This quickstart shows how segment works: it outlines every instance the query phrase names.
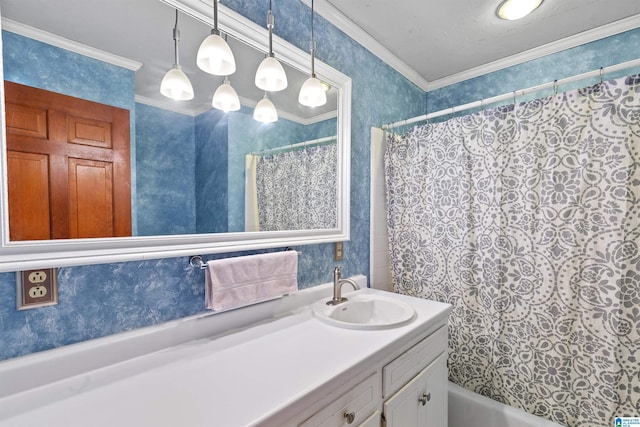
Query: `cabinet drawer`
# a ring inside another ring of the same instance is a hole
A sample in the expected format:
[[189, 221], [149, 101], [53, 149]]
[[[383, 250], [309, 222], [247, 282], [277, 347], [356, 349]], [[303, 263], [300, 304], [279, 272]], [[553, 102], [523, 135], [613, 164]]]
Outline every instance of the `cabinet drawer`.
[[[323, 427], [346, 426], [350, 425], [357, 426], [369, 421], [367, 418], [373, 413], [379, 403], [380, 389], [380, 379], [378, 374], [372, 374], [371, 376], [335, 400], [323, 409], [318, 412], [301, 424], [300, 427]], [[353, 421], [350, 424], [345, 414], [354, 413]]]
[[432, 362], [441, 352], [446, 352], [448, 344], [447, 327], [443, 326], [435, 332], [424, 339], [383, 368], [383, 397], [387, 397], [399, 390], [405, 384], [419, 372]]

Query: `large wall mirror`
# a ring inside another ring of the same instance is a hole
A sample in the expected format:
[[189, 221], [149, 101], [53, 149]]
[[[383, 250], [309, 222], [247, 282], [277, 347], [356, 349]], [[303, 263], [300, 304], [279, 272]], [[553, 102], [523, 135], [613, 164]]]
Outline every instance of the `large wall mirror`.
[[[219, 4], [218, 25], [234, 53], [237, 71], [228, 77], [242, 104], [240, 110], [225, 113], [211, 106], [212, 95], [225, 79], [203, 72], [196, 65], [197, 48], [213, 28], [213, 3], [209, 0], [57, 0], [0, 0], [3, 35], [2, 147], [1, 192], [2, 222], [0, 256], [0, 272], [52, 266], [65, 266], [236, 251], [347, 240], [349, 236], [349, 178], [351, 78], [316, 60], [316, 75], [326, 86], [327, 104], [311, 108], [298, 104], [298, 91], [310, 74], [310, 55], [273, 35], [273, 52], [285, 69], [289, 86], [285, 90], [267, 93], [254, 84], [256, 70], [270, 48], [267, 28], [255, 24]], [[160, 94], [160, 81], [175, 62], [174, 25], [179, 29], [177, 57], [195, 92], [194, 99], [177, 102]], [[275, 105], [279, 119], [269, 124], [253, 119], [254, 107], [265, 95]], [[107, 147], [124, 167], [101, 157], [80, 160], [81, 154]], [[107, 215], [116, 226], [94, 237], [90, 222]], [[38, 151], [42, 146], [69, 143], [74, 151], [53, 154]], [[116, 117], [125, 124], [104, 121], [99, 114]], [[118, 138], [129, 141], [120, 152], [115, 149]], [[56, 187], [61, 187], [66, 195], [58, 200]]]

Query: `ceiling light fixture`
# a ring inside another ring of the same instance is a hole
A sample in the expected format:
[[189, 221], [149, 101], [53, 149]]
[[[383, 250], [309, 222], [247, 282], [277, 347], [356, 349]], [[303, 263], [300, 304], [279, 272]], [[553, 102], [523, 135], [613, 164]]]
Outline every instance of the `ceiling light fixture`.
[[194, 95], [194, 91], [190, 80], [182, 70], [179, 64], [179, 56], [178, 49], [180, 34], [178, 27], [178, 11], [176, 8], [176, 14], [175, 25], [173, 30], [174, 48], [174, 66], [164, 76], [161, 82], [160, 90], [161, 94], [172, 99], [181, 101], [193, 99]]
[[315, 49], [314, 26], [314, 1], [311, 0], [311, 48], [310, 46], [311, 54], [311, 76], [304, 83], [299, 93], [299, 103], [306, 106], [313, 107], [324, 105], [327, 101], [325, 89], [321, 81], [316, 78], [315, 71]]
[[236, 92], [230, 84], [228, 77], [225, 76], [224, 83], [218, 87], [214, 94], [212, 101], [212, 106], [217, 109], [224, 111], [224, 112], [235, 111], [239, 110], [241, 106], [240, 103], [239, 98]]
[[258, 88], [267, 91], [280, 91], [285, 89], [288, 85], [286, 73], [280, 62], [275, 57], [273, 51], [273, 45], [272, 41], [274, 24], [274, 17], [272, 11], [272, 1], [269, 0], [269, 10], [267, 16], [267, 27], [269, 31], [269, 52], [266, 58], [262, 61], [257, 70], [255, 78], [255, 83]]
[[218, 28], [218, 0], [213, 0], [214, 26], [209, 36], [203, 40], [199, 48], [196, 61], [199, 68], [207, 73], [220, 76], [224, 76], [232, 74], [236, 71], [236, 66], [234, 56], [227, 42], [220, 36], [220, 32]]
[[274, 122], [278, 120], [278, 115], [274, 105], [268, 98], [266, 91], [263, 98], [263, 99], [258, 102], [254, 109], [253, 118], [258, 121], [265, 123], [270, 123]]
[[517, 20], [526, 16], [539, 7], [543, 0], [504, 0], [498, 8], [496, 13], [501, 19], [510, 20]]

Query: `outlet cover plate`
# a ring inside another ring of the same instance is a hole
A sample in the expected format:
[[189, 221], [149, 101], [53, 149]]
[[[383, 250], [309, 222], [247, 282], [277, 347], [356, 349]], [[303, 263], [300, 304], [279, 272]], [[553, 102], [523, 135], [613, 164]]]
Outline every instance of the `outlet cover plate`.
[[339, 241], [341, 242], [334, 242], [334, 261], [343, 261], [344, 255], [343, 246], [343, 242]]
[[58, 303], [57, 280], [57, 268], [55, 268], [20, 271], [16, 273], [16, 304], [17, 310], [22, 310], [46, 306], [55, 305]]

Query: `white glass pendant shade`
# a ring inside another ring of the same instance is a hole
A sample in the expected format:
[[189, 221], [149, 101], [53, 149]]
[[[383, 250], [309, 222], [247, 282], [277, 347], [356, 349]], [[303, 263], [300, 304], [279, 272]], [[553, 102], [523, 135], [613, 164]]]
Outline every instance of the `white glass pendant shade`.
[[325, 87], [320, 80], [314, 77], [309, 77], [304, 83], [300, 91], [298, 100], [300, 104], [310, 107], [315, 107], [324, 105], [327, 101]]
[[257, 87], [263, 90], [272, 92], [284, 90], [288, 84], [287, 77], [283, 67], [279, 61], [274, 56], [267, 56], [258, 67], [255, 78], [255, 83]]
[[168, 71], [163, 78], [161, 84], [161, 89], [160, 87], [161, 94], [172, 99], [181, 101], [193, 99], [194, 95], [194, 91], [191, 82], [178, 65]]
[[496, 14], [501, 18], [507, 20], [515, 20], [523, 18], [539, 7], [543, 0], [505, 0], [499, 7]]
[[236, 66], [234, 56], [227, 42], [218, 34], [213, 33], [204, 39], [199, 48], [197, 55], [197, 66], [202, 70], [210, 74], [221, 76], [233, 74], [236, 70]]
[[271, 123], [277, 121], [278, 117], [277, 112], [273, 103], [265, 96], [262, 100], [259, 101], [254, 110], [253, 117], [256, 120], [265, 123]]
[[212, 106], [217, 109], [227, 112], [232, 111], [236, 111], [240, 109], [240, 102], [237, 93], [229, 83], [226, 80], [223, 84], [218, 87], [214, 94], [212, 101]]

